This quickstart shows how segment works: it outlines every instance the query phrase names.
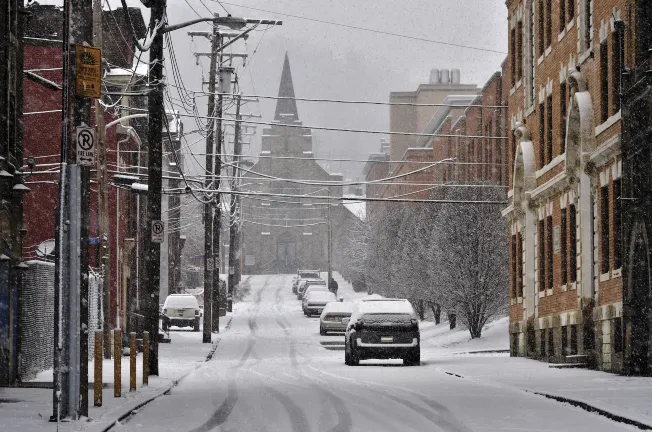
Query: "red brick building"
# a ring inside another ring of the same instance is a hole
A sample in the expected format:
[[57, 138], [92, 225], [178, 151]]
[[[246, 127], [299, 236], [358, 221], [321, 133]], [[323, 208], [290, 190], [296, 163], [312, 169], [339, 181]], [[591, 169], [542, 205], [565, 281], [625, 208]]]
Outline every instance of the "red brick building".
[[[25, 234], [23, 245], [26, 258], [52, 259], [55, 231], [61, 138], [61, 92], [55, 87], [62, 82], [62, 48], [57, 36], [62, 25], [62, 13], [60, 8], [35, 4], [27, 8], [30, 13], [25, 22], [24, 68], [55, 85], [45, 85], [41, 82], [25, 80], [24, 89], [24, 159], [34, 158], [36, 165], [31, 172], [26, 168], [28, 176], [26, 181], [32, 192], [25, 197], [23, 211]], [[125, 296], [116, 294], [126, 292], [125, 280], [120, 277], [124, 261], [129, 265], [133, 258], [124, 256], [124, 239], [134, 237], [135, 223], [134, 203], [135, 199], [132, 194], [109, 188], [111, 279], [111, 318], [115, 326]], [[121, 38], [118, 44], [114, 37], [119, 31], [132, 33], [124, 12], [104, 12], [105, 45], [102, 58], [114, 69], [131, 68], [134, 57], [134, 44], [125, 44]], [[136, 140], [118, 125], [107, 129], [106, 139], [108, 172], [117, 171], [119, 166], [134, 165], [132, 152], [139, 149]], [[98, 237], [98, 199], [95, 178], [96, 171], [92, 170], [89, 238]], [[135, 27], [144, 33], [145, 27], [140, 9], [130, 10]], [[98, 246], [89, 246], [91, 267], [97, 267], [99, 255]], [[104, 115], [107, 124], [117, 118], [109, 110]], [[120, 90], [120, 86], [108, 82], [106, 90]], [[92, 123], [96, 113], [92, 110]], [[118, 159], [118, 150], [123, 151]]]
[[[512, 354], [537, 358], [552, 362], [581, 361], [608, 371], [621, 371], [623, 367], [623, 350], [620, 205], [621, 187], [621, 119], [619, 92], [619, 64], [621, 40], [614, 21], [624, 21], [626, 28], [632, 27], [633, 2], [626, 0], [560, 0], [508, 0], [509, 49], [506, 86], [509, 90], [509, 127], [514, 136], [509, 145], [510, 174], [509, 206], [502, 212], [508, 222], [511, 247], [510, 328]], [[625, 62], [630, 63], [633, 41], [625, 36]]]

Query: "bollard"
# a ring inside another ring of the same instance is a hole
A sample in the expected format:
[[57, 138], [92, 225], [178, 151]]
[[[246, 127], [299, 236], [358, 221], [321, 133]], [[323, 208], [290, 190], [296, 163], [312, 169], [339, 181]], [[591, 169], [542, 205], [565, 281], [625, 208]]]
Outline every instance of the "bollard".
[[149, 336], [149, 332], [145, 331], [143, 334], [143, 351], [142, 366], [143, 370], [142, 377], [142, 386], [148, 386], [149, 364], [149, 353], [150, 345]]
[[137, 356], [136, 345], [136, 332], [130, 332], [130, 391], [136, 391], [136, 360]]
[[114, 397], [117, 398], [121, 397], [121, 370], [122, 348], [122, 333], [120, 329], [115, 329], [114, 332]]
[[102, 384], [103, 350], [103, 331], [95, 331], [94, 360], [94, 406], [98, 407], [102, 407]]

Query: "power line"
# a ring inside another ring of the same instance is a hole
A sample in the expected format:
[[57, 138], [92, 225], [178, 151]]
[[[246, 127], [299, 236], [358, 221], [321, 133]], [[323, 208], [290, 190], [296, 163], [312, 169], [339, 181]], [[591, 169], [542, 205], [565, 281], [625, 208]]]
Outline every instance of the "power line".
[[[431, 43], [452, 47], [468, 49], [485, 52], [504, 55], [508, 53], [502, 51], [493, 49], [477, 47], [425, 38], [390, 32], [340, 23], [313, 18], [268, 10], [260, 8], [256, 8], [228, 2], [222, 2], [222, 3], [233, 6], [253, 10], [286, 16], [299, 19], [337, 26], [350, 29], [391, 36]], [[218, 0], [210, 0], [214, 2]]]

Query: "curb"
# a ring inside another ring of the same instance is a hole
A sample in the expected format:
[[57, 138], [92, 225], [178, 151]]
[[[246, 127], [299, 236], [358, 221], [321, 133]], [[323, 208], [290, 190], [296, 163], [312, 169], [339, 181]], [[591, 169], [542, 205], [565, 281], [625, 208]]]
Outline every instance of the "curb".
[[[109, 432], [115, 427], [120, 425], [124, 421], [130, 418], [131, 416], [136, 415], [138, 410], [159, 398], [170, 393], [172, 388], [176, 387], [179, 383], [191, 373], [201, 367], [203, 363], [200, 363], [194, 368], [188, 371], [179, 378], [171, 382], [173, 383], [153, 396], [139, 403], [134, 407], [132, 407], [121, 414], [117, 419], [113, 421], [107, 426], [101, 429], [101, 432]], [[213, 346], [210, 351], [206, 356], [204, 362], [210, 361], [219, 345], [221, 339], [219, 338], [212, 344]], [[229, 330], [233, 316], [232, 314], [228, 322], [225, 327], [225, 331]]]
[[[597, 414], [607, 418], [613, 421], [633, 426], [643, 430], [652, 430], [652, 425], [647, 424], [633, 419], [616, 414], [601, 408], [599, 408], [586, 402], [581, 401], [562, 396], [555, 395], [543, 392], [507, 385], [494, 381], [478, 380], [471, 378], [469, 378], [477, 382], [492, 384], [497, 384], [505, 388], [522, 391], [540, 396], [563, 403], [566, 403], [591, 413]], [[440, 371], [448, 375], [459, 378], [466, 379], [467, 377], [454, 372], [438, 369]]]

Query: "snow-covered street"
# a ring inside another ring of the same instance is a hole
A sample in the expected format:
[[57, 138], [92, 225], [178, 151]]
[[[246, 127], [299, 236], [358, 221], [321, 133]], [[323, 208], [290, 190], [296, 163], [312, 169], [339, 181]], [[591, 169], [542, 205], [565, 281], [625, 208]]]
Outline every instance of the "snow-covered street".
[[[421, 367], [403, 367], [399, 361], [363, 361], [359, 367], [344, 366], [343, 336], [319, 336], [318, 319], [304, 317], [300, 305], [291, 292], [291, 276], [272, 275], [251, 277], [251, 295], [236, 308], [230, 330], [222, 335], [214, 358], [195, 370], [167, 395], [156, 399], [122, 424], [119, 430], [158, 431], [345, 431], [506, 431], [602, 431], [635, 430], [634, 428], [559, 402], [509, 387], [457, 377], [446, 373], [438, 365], [438, 349], [423, 346]], [[341, 293], [346, 299], [356, 295], [348, 286], [342, 286]]]

